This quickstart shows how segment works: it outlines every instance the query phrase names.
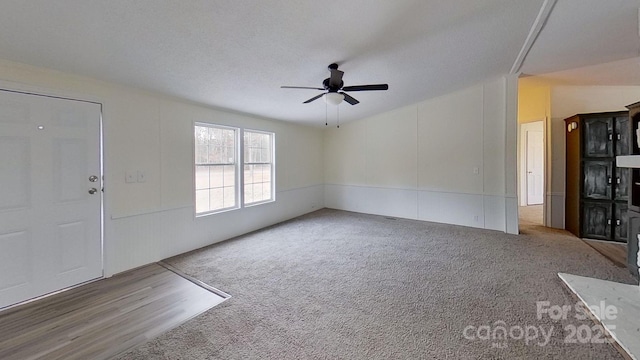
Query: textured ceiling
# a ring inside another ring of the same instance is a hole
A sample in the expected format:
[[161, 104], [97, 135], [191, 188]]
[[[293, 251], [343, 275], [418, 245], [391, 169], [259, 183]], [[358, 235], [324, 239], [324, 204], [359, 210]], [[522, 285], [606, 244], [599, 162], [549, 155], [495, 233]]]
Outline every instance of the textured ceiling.
[[538, 77], [544, 79], [549, 83], [560, 85], [587, 85], [610, 86], [640, 86], [640, 56], [632, 58], [594, 65], [544, 74]]
[[[447, 93], [509, 72], [542, 5], [543, 0], [359, 0], [341, 1], [281, 0], [277, 1], [177, 0], [2, 0], [0, 15], [0, 58], [59, 70], [164, 93], [212, 106], [264, 117], [317, 125], [324, 124], [325, 104], [320, 100], [307, 105], [302, 102], [320, 92], [312, 90], [279, 89], [280, 85], [317, 86], [328, 76], [327, 65], [336, 61], [344, 72], [345, 85], [389, 83], [389, 92], [351, 92], [361, 103], [355, 106], [340, 105], [341, 121], [353, 120]], [[638, 56], [637, 1], [559, 0], [524, 65], [523, 72], [536, 74]]]
[[558, 0], [549, 17], [545, 27], [537, 39], [535, 44], [529, 53], [521, 71], [527, 74], [541, 74], [605, 63], [640, 56], [639, 16], [640, 0]]

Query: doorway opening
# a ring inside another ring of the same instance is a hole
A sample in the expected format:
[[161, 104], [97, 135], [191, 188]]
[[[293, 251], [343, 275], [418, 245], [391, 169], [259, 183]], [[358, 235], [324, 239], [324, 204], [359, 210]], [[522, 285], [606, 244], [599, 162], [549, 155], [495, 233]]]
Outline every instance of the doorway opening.
[[520, 173], [519, 180], [519, 220], [521, 225], [544, 225], [545, 181], [545, 128], [543, 120], [540, 120], [521, 124], [519, 132], [520, 141], [519, 162]]

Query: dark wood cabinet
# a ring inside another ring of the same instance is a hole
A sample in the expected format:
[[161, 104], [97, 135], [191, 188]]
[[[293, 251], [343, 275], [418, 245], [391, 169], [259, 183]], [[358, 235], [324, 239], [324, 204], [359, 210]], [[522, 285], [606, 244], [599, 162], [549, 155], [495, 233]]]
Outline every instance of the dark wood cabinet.
[[583, 198], [590, 199], [596, 199], [607, 200], [611, 199], [612, 181], [612, 161], [598, 161], [586, 160], [583, 164]]
[[[640, 228], [640, 169], [636, 168], [627, 168], [626, 170], [629, 174], [629, 180], [627, 197], [628, 199], [628, 208], [627, 215], [628, 219], [627, 254], [627, 267], [632, 274], [637, 278], [639, 277], [638, 268], [638, 259]], [[638, 138], [640, 134], [640, 102], [626, 106], [629, 110], [628, 117], [630, 133], [629, 132], [628, 143], [629, 155], [633, 155], [640, 156], [640, 142]]]
[[616, 185], [615, 188], [614, 199], [617, 201], [627, 201], [629, 197], [629, 193], [630, 185], [629, 187], [630, 173], [630, 168], [616, 168], [616, 172], [617, 174], [615, 178]]
[[621, 203], [614, 203], [615, 212], [614, 217], [615, 221], [613, 225], [614, 231], [614, 239], [621, 242], [626, 242], [628, 238], [628, 208], [627, 204]]
[[611, 238], [611, 234], [612, 204], [605, 202], [590, 202], [584, 201], [582, 208], [582, 220], [583, 228], [581, 237], [596, 239], [602, 239], [607, 240]]
[[566, 190], [565, 213], [565, 228], [579, 237], [622, 242], [626, 242], [628, 237], [627, 217], [630, 174], [628, 169], [617, 168], [615, 156], [629, 154], [631, 137], [628, 112], [608, 112], [610, 113], [581, 114], [565, 119], [566, 131]]
[[616, 140], [615, 155], [630, 155], [630, 131], [631, 129], [629, 121], [629, 115], [621, 117], [615, 117], [615, 128]]
[[605, 118], [595, 117], [593, 118], [581, 118], [583, 121], [584, 131], [583, 142], [583, 157], [588, 158], [598, 158], [600, 157], [609, 158], [613, 156], [613, 146], [612, 142], [613, 130], [613, 118], [609, 117]]

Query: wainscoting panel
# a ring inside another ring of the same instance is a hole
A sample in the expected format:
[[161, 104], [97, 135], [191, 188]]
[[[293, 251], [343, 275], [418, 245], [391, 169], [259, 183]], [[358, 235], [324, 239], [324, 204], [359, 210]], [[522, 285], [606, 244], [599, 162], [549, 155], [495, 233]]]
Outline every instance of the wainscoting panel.
[[374, 187], [343, 185], [335, 185], [329, 184], [325, 186], [325, 206], [329, 208], [372, 214], [397, 217], [411, 219], [418, 219], [417, 191], [415, 190]]
[[275, 202], [245, 208], [196, 218], [192, 207], [185, 207], [142, 214], [137, 214], [115, 217], [110, 220], [107, 228], [109, 241], [105, 243], [106, 276], [144, 265], [237, 236], [323, 208], [324, 204], [324, 185], [317, 185], [277, 192]]
[[550, 210], [550, 215], [548, 215], [548, 221], [547, 226], [554, 228], [560, 229], [564, 229], [565, 225], [564, 221], [565, 207], [565, 193], [548, 193], [546, 198], [547, 202], [547, 210], [551, 209]]
[[419, 191], [419, 219], [421, 220], [445, 223], [480, 228], [484, 228], [485, 214], [484, 215], [483, 195], [428, 191]]
[[507, 208], [513, 208], [515, 219], [510, 219], [517, 224], [517, 206], [511, 203], [518, 200], [499, 195], [485, 195], [409, 189], [400, 189], [349, 185], [327, 184], [325, 188], [325, 206], [329, 208], [372, 214], [452, 224], [503, 231], [507, 231], [506, 222], [509, 218], [506, 213]]
[[485, 217], [484, 224], [484, 228], [502, 231], [506, 231], [505, 224], [506, 219], [505, 206], [505, 196], [489, 195], [484, 195], [483, 202], [484, 211]]

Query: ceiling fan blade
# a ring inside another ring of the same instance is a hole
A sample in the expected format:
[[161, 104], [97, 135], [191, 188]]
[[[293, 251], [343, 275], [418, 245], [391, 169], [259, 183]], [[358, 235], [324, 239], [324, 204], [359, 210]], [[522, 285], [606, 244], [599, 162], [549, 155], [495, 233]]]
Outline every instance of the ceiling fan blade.
[[345, 92], [340, 92], [340, 94], [344, 95], [344, 101], [352, 105], [355, 105], [359, 103], [359, 101], [348, 94], [344, 93]]
[[337, 88], [339, 89], [342, 84], [342, 79], [344, 72], [337, 69], [330, 69], [331, 74], [329, 82], [329, 86], [333, 88]]
[[312, 87], [308, 87], [290, 86], [281, 86], [281, 88], [299, 89], [308, 89], [321, 90], [325, 90], [324, 88]]
[[321, 97], [325, 95], [325, 93], [323, 93], [321, 94], [309, 99], [309, 100], [302, 102], [305, 103], [309, 103], [316, 100]]
[[347, 91], [365, 91], [384, 90], [388, 90], [388, 84], [373, 84], [369, 85], [365, 85], [347, 86], [343, 87], [342, 90]]

